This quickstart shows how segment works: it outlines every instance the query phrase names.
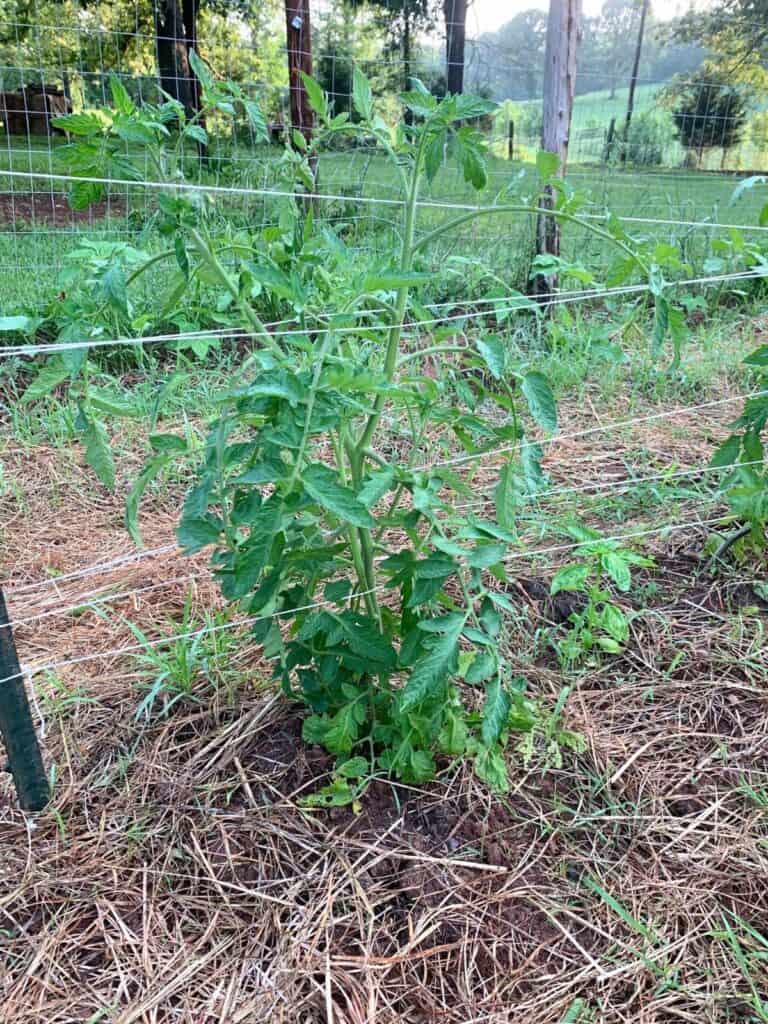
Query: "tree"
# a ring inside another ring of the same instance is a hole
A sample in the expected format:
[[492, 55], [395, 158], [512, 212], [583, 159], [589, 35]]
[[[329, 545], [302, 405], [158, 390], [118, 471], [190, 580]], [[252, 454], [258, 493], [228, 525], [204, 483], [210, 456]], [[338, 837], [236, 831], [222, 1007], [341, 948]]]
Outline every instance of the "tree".
[[699, 43], [712, 52], [719, 61], [727, 63], [731, 72], [749, 69], [757, 71], [768, 58], [768, 0], [717, 0], [713, 5], [703, 10], [691, 10], [672, 25], [669, 37], [680, 43]]
[[400, 85], [405, 90], [409, 90], [413, 71], [414, 44], [418, 33], [426, 31], [434, 27], [437, 14], [435, 0], [346, 0], [352, 9], [368, 8], [373, 12], [376, 25], [388, 35], [390, 53], [399, 55], [401, 63]]
[[705, 149], [723, 148], [723, 159], [726, 152], [741, 140], [749, 117], [749, 106], [743, 90], [731, 83], [723, 73], [710, 64], [704, 64], [700, 72], [671, 84], [666, 95], [673, 103], [672, 113], [680, 142], [689, 152], [695, 152], [700, 166]]
[[454, 94], [463, 93], [465, 56], [467, 0], [443, 0], [443, 9], [446, 32], [446, 79], [448, 92]]
[[154, 21], [159, 79], [162, 90], [182, 104], [189, 115], [196, 111], [196, 90], [192, 85], [193, 76], [189, 64], [190, 37], [196, 38], [196, 21], [197, 7], [196, 0], [189, 0], [184, 4], [191, 24], [185, 25], [183, 8], [177, 0], [154, 0]]
[[496, 100], [510, 99], [519, 100], [540, 99], [542, 94], [542, 77], [547, 20], [547, 14], [535, 8], [521, 12], [503, 25], [494, 33], [484, 33], [474, 44], [475, 58], [468, 86], [473, 90], [485, 89]]
[[607, 0], [603, 5], [598, 25], [598, 35], [600, 39], [603, 62], [609, 72], [610, 99], [614, 98], [617, 84], [622, 84], [632, 65], [633, 55], [632, 41], [637, 37], [637, 25], [641, 6], [634, 0]]

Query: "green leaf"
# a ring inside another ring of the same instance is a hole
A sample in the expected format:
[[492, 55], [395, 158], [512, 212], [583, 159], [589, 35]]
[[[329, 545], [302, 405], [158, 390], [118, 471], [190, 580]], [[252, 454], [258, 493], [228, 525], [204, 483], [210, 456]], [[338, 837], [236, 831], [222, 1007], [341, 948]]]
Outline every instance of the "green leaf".
[[211, 544], [217, 543], [221, 533], [221, 526], [209, 516], [204, 518], [184, 517], [176, 531], [177, 541], [187, 554], [192, 554]]
[[202, 60], [194, 49], [190, 49], [188, 55], [189, 64], [193, 72], [204, 88], [208, 91], [212, 90], [215, 86], [215, 82], [210, 70]]
[[463, 676], [467, 684], [475, 685], [488, 679], [498, 672], [498, 664], [497, 655], [486, 651], [476, 654]]
[[208, 134], [202, 126], [197, 124], [186, 125], [183, 133], [184, 137], [191, 139], [203, 146], [207, 146], [209, 141]]
[[500, 793], [505, 793], [509, 791], [509, 786], [507, 766], [502, 753], [497, 746], [490, 748], [482, 748], [474, 759], [474, 769], [479, 778], [483, 781], [494, 791]]
[[323, 507], [342, 520], [356, 526], [369, 528], [375, 525], [375, 520], [362, 502], [358, 500], [352, 491], [338, 482], [337, 474], [323, 463], [317, 463], [307, 466], [302, 475], [302, 482], [309, 495]]
[[434, 641], [430, 642], [426, 654], [416, 663], [406, 684], [401, 693], [401, 707], [405, 711], [441, 694], [448, 679], [457, 667], [459, 644], [459, 639], [466, 619], [462, 618], [449, 631], [438, 635]]
[[89, 391], [89, 398], [91, 406], [100, 412], [117, 417], [136, 418], [143, 416], [142, 410], [138, 408], [136, 404], [120, 396], [108, 391], [91, 387]]
[[[257, 102], [249, 99], [243, 99], [242, 103], [244, 108], [253, 132], [254, 141], [258, 142], [267, 140], [269, 133], [266, 120], [263, 111]], [[300, 136], [305, 143], [304, 136], [299, 133]]]
[[601, 556], [601, 564], [603, 569], [616, 584], [619, 590], [623, 592], [629, 591], [631, 584], [631, 573], [628, 563], [618, 554], [614, 552], [609, 552]]
[[365, 75], [356, 66], [353, 71], [353, 105], [363, 120], [368, 121], [372, 118], [373, 112], [373, 97], [371, 87], [369, 82]]
[[[743, 361], [745, 364], [762, 367], [768, 367], [768, 345], [762, 345], [747, 356]], [[0, 318], [0, 325], [3, 321]], [[3, 328], [0, 326], [0, 330]]]
[[115, 480], [115, 470], [114, 461], [107, 433], [103, 423], [94, 419], [90, 419], [82, 436], [86, 446], [85, 458], [87, 463], [94, 471], [101, 482], [110, 490], [114, 490]]
[[542, 150], [539, 150], [536, 156], [536, 166], [538, 175], [544, 180], [547, 181], [556, 175], [560, 166], [560, 160], [557, 154]]
[[742, 439], [740, 435], [733, 434], [722, 444], [717, 449], [711, 459], [709, 465], [714, 468], [730, 466], [737, 462], [741, 451]]
[[61, 357], [55, 357], [46, 363], [40, 370], [37, 376], [26, 389], [21, 400], [22, 404], [26, 404], [48, 395], [69, 378], [70, 374], [69, 368]]
[[506, 364], [506, 350], [502, 339], [495, 335], [476, 339], [476, 346], [483, 360], [494, 378], [500, 381], [503, 377]]
[[521, 388], [526, 399], [532, 416], [539, 425], [548, 432], [553, 432], [557, 430], [557, 408], [555, 399], [547, 378], [538, 371], [529, 371], [522, 379]]
[[119, 312], [124, 314], [128, 313], [126, 282], [122, 267], [114, 262], [106, 271], [101, 279], [102, 289], [107, 300], [112, 307]]
[[498, 674], [491, 679], [486, 691], [486, 697], [483, 707], [481, 725], [481, 735], [483, 743], [488, 747], [494, 745], [498, 740], [505, 727], [511, 707], [511, 700]]
[[72, 135], [90, 137], [103, 133], [107, 127], [103, 119], [94, 113], [74, 113], [54, 118], [51, 121], [52, 125]]
[[369, 761], [364, 757], [359, 756], [351, 758], [336, 769], [336, 774], [344, 778], [361, 779], [365, 778], [371, 774], [371, 767]]
[[168, 459], [163, 456], [155, 456], [146, 463], [133, 483], [126, 499], [125, 512], [125, 525], [136, 546], [143, 546], [143, 541], [138, 523], [138, 509], [141, 498], [148, 485], [155, 479], [163, 468], [167, 465]]
[[514, 463], [510, 460], [500, 469], [499, 480], [494, 490], [494, 500], [497, 522], [504, 528], [511, 531], [515, 530], [515, 519], [518, 500], [518, 491]]
[[623, 644], [629, 639], [629, 630], [627, 618], [622, 610], [617, 606], [610, 603], [606, 603], [603, 608], [600, 615], [601, 623], [603, 627], [616, 642]]
[[161, 454], [182, 453], [188, 451], [188, 444], [186, 439], [177, 435], [167, 434], [149, 434], [149, 443], [154, 451]]
[[550, 592], [553, 596], [561, 591], [578, 591], [583, 590], [590, 573], [589, 565], [578, 563], [565, 566], [557, 572], [553, 578], [550, 588]]
[[323, 122], [328, 120], [328, 102], [327, 97], [320, 84], [313, 78], [302, 71], [301, 76], [307, 96], [310, 107], [318, 116]]
[[458, 94], [452, 97], [455, 120], [466, 120], [478, 118], [488, 114], [492, 113], [498, 109], [498, 104], [493, 101], [477, 96], [469, 94]]
[[395, 473], [394, 468], [387, 468], [375, 473], [366, 480], [359, 492], [357, 496], [359, 501], [367, 508], [370, 508], [378, 502], [385, 493], [390, 490], [394, 481]]
[[109, 81], [113, 105], [120, 114], [126, 115], [130, 115], [134, 112], [135, 108], [134, 104], [124, 85], [116, 75], [111, 75]]
[[428, 182], [432, 183], [437, 175], [443, 163], [447, 136], [447, 131], [444, 129], [435, 134], [426, 149], [424, 161], [425, 170]]

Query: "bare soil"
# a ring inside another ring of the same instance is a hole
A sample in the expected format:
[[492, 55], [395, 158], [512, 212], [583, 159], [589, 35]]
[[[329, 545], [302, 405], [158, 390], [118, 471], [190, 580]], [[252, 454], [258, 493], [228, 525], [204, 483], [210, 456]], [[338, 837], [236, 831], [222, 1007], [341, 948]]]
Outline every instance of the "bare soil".
[[73, 224], [88, 224], [110, 217], [124, 217], [127, 212], [127, 205], [124, 199], [114, 198], [96, 203], [84, 210], [73, 210], [69, 204], [65, 193], [55, 192], [15, 192], [9, 193], [0, 193], [0, 224], [12, 226], [46, 224], [56, 227], [63, 227]]

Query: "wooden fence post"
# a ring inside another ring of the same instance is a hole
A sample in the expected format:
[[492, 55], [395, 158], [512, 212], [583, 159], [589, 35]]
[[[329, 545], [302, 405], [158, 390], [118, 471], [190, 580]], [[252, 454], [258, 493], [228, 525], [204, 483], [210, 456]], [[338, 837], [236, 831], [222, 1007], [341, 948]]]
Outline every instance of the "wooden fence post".
[[[576, 53], [581, 31], [581, 0], [550, 0], [545, 53], [542, 142], [542, 149], [557, 155], [559, 159], [559, 176], [564, 176], [567, 159], [573, 102], [575, 93]], [[560, 229], [556, 219], [539, 213], [537, 227], [537, 253], [556, 256], [560, 255]], [[541, 296], [557, 289], [557, 278], [538, 275], [534, 281], [534, 294]], [[554, 195], [551, 187], [546, 187], [539, 204], [546, 209], [554, 206]]]
[[40, 811], [45, 807], [51, 796], [26, 692], [24, 678], [21, 672], [3, 593], [0, 588], [0, 730], [9, 760], [8, 770], [12, 773], [21, 808], [27, 811]]
[[510, 117], [508, 125], [508, 158], [511, 162], [514, 158], [514, 139], [515, 131], [514, 120]]
[[301, 73], [312, 76], [312, 59], [310, 13], [309, 0], [285, 0], [287, 53], [288, 62], [291, 129], [301, 132], [309, 143], [313, 127], [313, 113], [309, 104]]

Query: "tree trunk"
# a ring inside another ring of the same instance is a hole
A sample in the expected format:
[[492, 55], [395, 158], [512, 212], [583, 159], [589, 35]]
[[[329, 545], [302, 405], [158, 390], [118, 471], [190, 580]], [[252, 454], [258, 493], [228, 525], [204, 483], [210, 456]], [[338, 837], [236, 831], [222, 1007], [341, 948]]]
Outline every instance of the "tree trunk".
[[[557, 155], [559, 159], [558, 175], [562, 177], [565, 173], [576, 77], [576, 53], [581, 31], [581, 0], [550, 0], [545, 55], [542, 149]], [[539, 213], [537, 228], [537, 253], [556, 256], [560, 255], [560, 232], [558, 223], [553, 217]], [[534, 281], [534, 294], [543, 298], [546, 293], [556, 290], [557, 278], [538, 275]], [[554, 208], [554, 191], [547, 185], [538, 204], [545, 209]]]
[[[288, 61], [290, 108], [290, 125], [286, 131], [289, 138], [292, 130], [300, 132], [309, 144], [311, 139], [314, 123], [314, 117], [303, 82], [302, 73], [312, 77], [312, 58], [310, 12], [309, 0], [285, 0], [287, 53]], [[313, 175], [317, 184], [317, 166], [315, 161], [312, 166]]]
[[459, 94], [463, 92], [466, 28], [467, 0], [443, 0], [443, 6], [446, 30], [446, 72], [447, 91], [451, 94]]
[[629, 133], [634, 107], [635, 92], [637, 83], [642, 52], [646, 18], [649, 6], [650, 0], [643, 0], [634, 57], [632, 73], [629, 86], [628, 101], [623, 137], [624, 145], [622, 151], [622, 162], [626, 161], [627, 148]]
[[181, 9], [178, 0], [155, 0], [154, 12], [158, 69], [161, 89], [183, 105], [188, 114], [195, 114], [186, 37]]
[[[404, 21], [402, 41], [403, 77], [403, 88], [406, 92], [410, 90], [411, 86], [411, 34], [410, 13], [407, 4], [403, 4], [403, 15]], [[407, 107], [404, 113], [405, 124], [410, 125], [413, 123], [413, 112]]]
[[[197, 37], [197, 24], [200, 4], [200, 0], [182, 0], [182, 15], [187, 51], [193, 51], [198, 52]], [[201, 95], [200, 84], [195, 75], [191, 75], [190, 87], [192, 103], [195, 111], [200, 111]]]

